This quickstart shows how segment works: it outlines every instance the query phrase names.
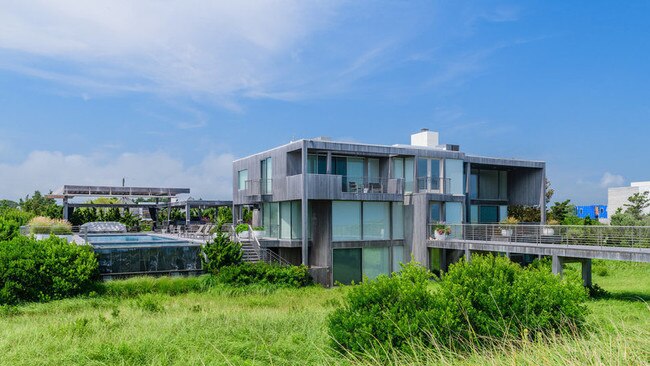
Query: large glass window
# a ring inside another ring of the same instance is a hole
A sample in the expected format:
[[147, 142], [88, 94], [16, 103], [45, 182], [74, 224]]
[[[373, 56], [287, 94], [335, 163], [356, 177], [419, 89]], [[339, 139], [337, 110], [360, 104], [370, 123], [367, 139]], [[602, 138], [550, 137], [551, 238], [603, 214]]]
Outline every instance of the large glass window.
[[499, 193], [499, 176], [498, 171], [485, 170], [481, 170], [479, 177], [479, 197], [482, 199], [498, 199]]
[[298, 239], [302, 238], [302, 229], [301, 206], [301, 201], [291, 201], [291, 235], [292, 239]]
[[379, 159], [369, 158], [368, 161], [368, 181], [371, 183], [379, 183], [380, 181], [380, 174]]
[[441, 206], [440, 202], [430, 202], [429, 209], [429, 221], [430, 223], [434, 223], [442, 221], [441, 218]]
[[403, 203], [399, 202], [392, 202], [392, 239], [404, 239], [404, 214]]
[[280, 237], [283, 239], [291, 239], [291, 201], [280, 202]]
[[417, 158], [417, 178], [418, 190], [428, 190], [428, 178], [427, 180], [428, 172], [429, 160], [424, 158]]
[[374, 279], [381, 274], [390, 274], [390, 268], [389, 247], [369, 247], [367, 248], [363, 248], [362, 261], [363, 276], [369, 279]]
[[347, 167], [348, 187], [350, 192], [357, 192], [363, 189], [364, 185], [364, 158], [348, 158]]
[[414, 158], [406, 158], [404, 161], [404, 176], [405, 192], [409, 193], [414, 191]]
[[486, 205], [480, 205], [479, 208], [479, 223], [494, 223], [498, 222], [498, 206]]
[[279, 227], [280, 229], [279, 222], [280, 215], [279, 208], [279, 202], [273, 202], [268, 204], [268, 206], [270, 213], [269, 215], [270, 219], [267, 230], [269, 232], [269, 236], [273, 238], [279, 238]]
[[363, 202], [363, 240], [383, 240], [390, 239], [390, 202]]
[[248, 170], [246, 169], [242, 170], [241, 169], [238, 173], [238, 188], [239, 190], [243, 190], [246, 189], [246, 183], [248, 179]]
[[272, 194], [272, 158], [270, 157], [261, 161], [261, 183], [260, 181], [261, 187], [261, 194]]
[[361, 203], [354, 201], [332, 201], [332, 241], [361, 240]]
[[358, 283], [362, 281], [361, 258], [362, 251], [359, 247], [354, 249], [333, 249], [333, 277], [334, 283], [350, 284], [352, 282]]
[[507, 200], [507, 171], [500, 171], [499, 174], [499, 199], [503, 200]]
[[470, 176], [470, 199], [477, 199], [478, 197], [478, 174], [474, 173], [473, 172]]
[[464, 177], [463, 161], [455, 159], [445, 159], [445, 177], [449, 179], [449, 191], [444, 193], [453, 194], [463, 194], [463, 175]]
[[404, 263], [404, 246], [393, 246], [392, 249], [392, 272], [399, 272], [401, 269], [400, 263]]
[[327, 170], [327, 155], [320, 155], [308, 154], [308, 173], [315, 174], [326, 174]]

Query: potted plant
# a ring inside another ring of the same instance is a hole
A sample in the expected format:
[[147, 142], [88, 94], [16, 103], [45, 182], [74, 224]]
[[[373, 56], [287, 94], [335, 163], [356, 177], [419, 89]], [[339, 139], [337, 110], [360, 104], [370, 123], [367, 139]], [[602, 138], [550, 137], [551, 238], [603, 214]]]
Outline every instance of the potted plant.
[[248, 239], [249, 237], [249, 225], [245, 223], [241, 223], [243, 224], [238, 224], [235, 229], [236, 232], [240, 239]]
[[261, 238], [264, 236], [265, 230], [264, 226], [258, 226], [253, 228], [253, 232], [252, 233], [254, 238]]
[[447, 236], [451, 234], [451, 228], [443, 223], [439, 223], [434, 226], [434, 239], [437, 240], [446, 240]]
[[501, 231], [501, 236], [508, 237], [512, 236], [513, 234], [513, 230], [512, 225], [517, 225], [519, 222], [519, 220], [513, 217], [508, 217], [507, 219], [501, 222], [504, 225], [500, 227]]
[[553, 227], [549, 227], [552, 226], [554, 226], [559, 224], [559, 222], [557, 220], [553, 219], [549, 219], [546, 224], [547, 226], [542, 227], [542, 235], [545, 236], [551, 236], [555, 234], [555, 231]]

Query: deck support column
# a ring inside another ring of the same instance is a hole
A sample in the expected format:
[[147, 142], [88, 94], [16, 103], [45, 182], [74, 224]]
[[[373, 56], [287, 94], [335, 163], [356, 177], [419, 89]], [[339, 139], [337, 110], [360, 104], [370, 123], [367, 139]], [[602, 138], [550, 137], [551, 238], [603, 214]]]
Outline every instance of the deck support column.
[[562, 274], [564, 258], [561, 257], [553, 254], [552, 259], [552, 273], [558, 275], [562, 276]]
[[467, 263], [470, 263], [471, 261], [471, 252], [469, 248], [469, 245], [465, 250], [465, 259]]
[[191, 220], [190, 213], [190, 207], [189, 203], [186, 203], [185, 207], [186, 219], [186, 227], [189, 227], [190, 223], [190, 218]]
[[581, 263], [582, 271], [582, 275], [583, 285], [586, 287], [591, 287], [592, 285], [592, 260], [590, 259], [583, 259]]

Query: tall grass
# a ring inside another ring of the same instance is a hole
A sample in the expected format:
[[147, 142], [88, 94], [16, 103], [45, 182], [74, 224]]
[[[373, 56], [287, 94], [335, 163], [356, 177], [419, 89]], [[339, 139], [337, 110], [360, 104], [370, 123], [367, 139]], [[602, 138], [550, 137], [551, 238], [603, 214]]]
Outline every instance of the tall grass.
[[412, 352], [406, 353], [396, 350], [372, 350], [362, 357], [338, 354], [330, 349], [324, 321], [348, 289], [344, 288], [326, 289], [311, 287], [296, 289], [272, 289], [260, 287], [233, 288], [212, 283], [208, 277], [184, 278], [143, 278], [108, 282], [104, 291], [93, 297], [69, 299], [47, 303], [0, 308], [0, 365], [378, 365], [382, 364], [379, 355], [387, 356], [389, 362], [398, 365], [600, 365], [604, 364], [633, 365], [650, 364], [650, 309], [642, 297], [650, 295], [650, 264], [609, 268], [608, 276], [595, 276], [594, 280], [610, 292], [610, 296], [589, 302], [588, 329], [580, 335], [552, 335], [531, 341], [495, 342], [488, 347], [472, 348], [465, 352], [455, 352], [435, 344], [412, 344]]

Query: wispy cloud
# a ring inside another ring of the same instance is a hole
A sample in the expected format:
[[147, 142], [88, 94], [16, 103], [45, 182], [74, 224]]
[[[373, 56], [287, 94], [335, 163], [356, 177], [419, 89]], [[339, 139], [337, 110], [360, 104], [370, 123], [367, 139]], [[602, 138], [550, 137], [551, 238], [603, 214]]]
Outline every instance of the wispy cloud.
[[55, 151], [33, 151], [24, 160], [14, 163], [0, 163], [0, 176], [13, 178], [3, 182], [2, 192], [3, 198], [16, 199], [36, 190], [47, 192], [65, 184], [119, 185], [122, 177], [128, 177], [129, 184], [140, 186], [179, 186], [191, 188], [193, 198], [229, 198], [232, 194], [232, 163], [234, 156], [230, 154], [208, 154], [195, 164], [188, 165], [164, 152], [79, 155], [81, 154], [66, 154]]
[[621, 175], [613, 174], [609, 172], [605, 172], [602, 177], [600, 181], [600, 186], [604, 188], [614, 187], [618, 187], [623, 186], [625, 182], [625, 178]]

